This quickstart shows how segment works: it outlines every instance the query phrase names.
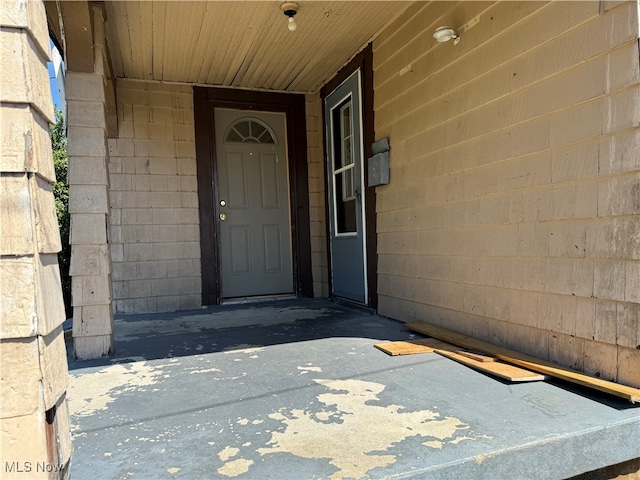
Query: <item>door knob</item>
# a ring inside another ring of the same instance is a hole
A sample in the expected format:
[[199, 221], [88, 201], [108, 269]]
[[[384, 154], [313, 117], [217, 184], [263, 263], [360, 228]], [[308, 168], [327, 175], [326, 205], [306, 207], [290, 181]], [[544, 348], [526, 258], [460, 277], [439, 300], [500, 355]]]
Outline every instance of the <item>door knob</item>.
[[226, 219], [226, 215], [225, 213], [221, 213], [219, 216], [219, 217], [221, 221], [225, 221]]

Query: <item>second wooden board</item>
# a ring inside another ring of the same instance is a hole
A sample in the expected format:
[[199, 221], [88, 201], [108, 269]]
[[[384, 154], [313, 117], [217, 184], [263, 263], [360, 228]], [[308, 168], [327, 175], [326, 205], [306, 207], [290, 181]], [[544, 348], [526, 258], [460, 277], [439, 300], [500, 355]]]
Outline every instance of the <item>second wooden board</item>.
[[486, 362], [478, 361], [468, 357], [453, 352], [437, 349], [435, 351], [439, 354], [484, 373], [513, 382], [520, 382], [541, 381], [546, 379], [546, 376], [504, 363], [495, 361], [491, 362]]
[[432, 353], [436, 348], [441, 350], [454, 351], [458, 350], [460, 348], [434, 338], [427, 338], [425, 339], [419, 339], [402, 341], [388, 342], [373, 345], [380, 350], [392, 356], [417, 354], [424, 353]]
[[551, 376], [624, 398], [633, 403], [640, 402], [640, 389], [597, 378], [568, 368], [557, 365], [545, 360], [537, 358], [486, 342], [440, 327], [422, 322], [412, 322], [404, 325], [409, 329], [423, 334], [449, 341], [469, 350], [495, 356], [501, 360], [547, 375]]
[[459, 350], [455, 352], [455, 353], [472, 359], [477, 361], [484, 362], [495, 362], [497, 359], [494, 357], [492, 357], [462, 350]]

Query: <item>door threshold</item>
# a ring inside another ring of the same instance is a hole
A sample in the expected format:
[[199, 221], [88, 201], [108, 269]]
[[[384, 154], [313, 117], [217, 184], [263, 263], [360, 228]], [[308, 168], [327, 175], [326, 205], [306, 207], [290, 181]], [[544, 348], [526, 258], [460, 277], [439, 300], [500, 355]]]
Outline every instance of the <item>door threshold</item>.
[[339, 305], [352, 308], [369, 314], [373, 315], [377, 313], [376, 309], [375, 309], [357, 301], [337, 296], [333, 296], [329, 298], [333, 302]]
[[283, 300], [288, 300], [297, 298], [297, 296], [293, 294], [276, 294], [274, 295], [263, 295], [255, 296], [239, 297], [225, 298], [221, 300], [220, 304], [225, 305], [232, 305], [265, 302]]

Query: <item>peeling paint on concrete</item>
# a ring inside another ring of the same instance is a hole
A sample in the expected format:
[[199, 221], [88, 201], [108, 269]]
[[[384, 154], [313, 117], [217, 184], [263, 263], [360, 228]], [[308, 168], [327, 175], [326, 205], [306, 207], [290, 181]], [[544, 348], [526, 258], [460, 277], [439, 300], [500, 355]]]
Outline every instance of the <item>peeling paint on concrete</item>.
[[443, 445], [444, 444], [440, 441], [435, 440], [433, 441], [428, 441], [423, 443], [425, 446], [436, 449], [442, 449]]
[[216, 368], [212, 367], [212, 368], [197, 370], [190, 371], [189, 374], [193, 374], [210, 373], [218, 372], [222, 371]]
[[476, 440], [480, 438], [490, 439], [494, 437], [491, 436], [483, 435], [481, 435], [477, 437], [461, 436], [456, 438], [448, 443], [453, 444], [455, 444], [454, 445], [466, 440]]
[[326, 422], [330, 420], [336, 413], [337, 412], [328, 412], [324, 411], [322, 412], [318, 412], [314, 414], [315, 418], [323, 422]]
[[[292, 326], [283, 338], [257, 328], [224, 333], [211, 329], [184, 344], [183, 336], [120, 346], [118, 357], [144, 354], [151, 366], [163, 369], [156, 384], [119, 395], [118, 389], [106, 392], [116, 400], [93, 415], [74, 419], [83, 429], [74, 433], [75, 452], [71, 478], [92, 478], [97, 470], [105, 478], [212, 478], [232, 480], [270, 478], [378, 478], [402, 478], [427, 476], [436, 471], [453, 478], [473, 478], [472, 473], [485, 472], [487, 477], [499, 478], [515, 471], [506, 458], [514, 452], [538, 458], [540, 452], [557, 452], [558, 439], [596, 438], [607, 425], [635, 425], [629, 410], [618, 410], [545, 383], [505, 386], [487, 377], [449, 366], [453, 362], [431, 362], [428, 358], [382, 356], [371, 346], [378, 341], [406, 338], [400, 322], [391, 322], [386, 330], [361, 330], [361, 320], [349, 314], [331, 320]], [[565, 415], [560, 423], [526, 400], [527, 395], [550, 400]], [[111, 359], [103, 359], [98, 363], [78, 363], [70, 370], [71, 378], [104, 369]], [[462, 419], [451, 437], [442, 438], [447, 432], [429, 435], [448, 415]], [[222, 354], [223, 347], [233, 348], [244, 343], [265, 345], [264, 352]], [[485, 463], [477, 466], [474, 455], [495, 453], [505, 456], [505, 463], [481, 457]], [[633, 436], [634, 432], [607, 433], [603, 437], [613, 445], [617, 435]], [[358, 379], [376, 383], [317, 381], [312, 379]], [[217, 367], [223, 371], [190, 376], [189, 372]], [[459, 393], [461, 381], [480, 397]], [[494, 419], [510, 418], [514, 428], [506, 428]], [[322, 373], [312, 373], [297, 367], [321, 367]], [[594, 462], [580, 459], [583, 472]], [[482, 434], [495, 435], [497, 440], [482, 440]], [[323, 447], [323, 443], [338, 443], [334, 450]], [[224, 461], [217, 455], [228, 447], [236, 450], [225, 452]], [[412, 420], [403, 414], [424, 412]], [[167, 467], [182, 469], [174, 474], [167, 473]], [[124, 362], [116, 368], [138, 368]], [[131, 375], [121, 375], [126, 388]], [[397, 425], [377, 426], [380, 421]], [[259, 356], [258, 362], [249, 361], [252, 356]], [[166, 357], [171, 349], [175, 358]], [[220, 343], [212, 348], [214, 338]], [[526, 461], [523, 470], [533, 463]], [[277, 327], [275, 334], [286, 329]], [[183, 346], [192, 347], [188, 354]]]
[[249, 468], [254, 462], [251, 460], [241, 458], [227, 463], [218, 469], [218, 473], [225, 476], [230, 477], [235, 477], [248, 472]]
[[410, 437], [417, 436], [433, 439], [445, 445], [445, 440], [452, 439], [458, 431], [469, 427], [455, 417], [440, 418], [438, 413], [428, 410], [408, 412], [400, 405], [383, 406], [371, 403], [379, 401], [378, 395], [386, 388], [382, 384], [358, 380], [338, 380], [316, 379], [314, 381], [333, 392], [318, 395], [318, 400], [327, 407], [319, 412], [297, 409], [287, 411], [283, 408], [269, 417], [286, 425], [284, 431], [273, 432], [266, 448], [257, 449], [261, 455], [276, 453], [288, 453], [305, 458], [328, 459], [338, 470], [329, 478], [336, 480], [347, 478], [361, 478], [374, 468], [387, 466], [396, 462], [396, 454], [382, 454], [398, 443]]
[[[84, 417], [89, 416], [100, 410], [106, 410], [109, 404], [116, 400], [117, 395], [157, 383], [165, 373], [161, 368], [154, 367], [146, 362], [131, 363], [111, 365], [97, 371], [70, 377], [68, 393], [69, 410], [72, 417]], [[72, 431], [78, 428], [72, 421]]]
[[308, 364], [304, 366], [298, 366], [297, 369], [301, 371], [300, 375], [309, 373], [310, 372], [322, 373], [322, 370], [320, 367], [312, 366], [312, 364]]
[[221, 461], [225, 462], [231, 458], [237, 455], [240, 451], [240, 449], [238, 448], [227, 446], [222, 451], [218, 453], [218, 457], [219, 457]]
[[259, 352], [263, 352], [265, 349], [259, 346], [246, 344], [241, 344], [243, 345], [238, 345], [233, 347], [233, 349], [228, 350], [224, 350], [223, 353], [228, 354], [253, 354]]

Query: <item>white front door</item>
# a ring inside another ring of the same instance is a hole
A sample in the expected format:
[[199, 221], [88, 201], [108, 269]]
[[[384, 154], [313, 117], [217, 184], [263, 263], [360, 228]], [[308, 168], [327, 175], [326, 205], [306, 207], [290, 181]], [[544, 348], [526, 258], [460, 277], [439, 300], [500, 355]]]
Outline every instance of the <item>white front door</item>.
[[219, 223], [221, 262], [221, 289], [223, 298], [292, 293], [293, 287], [289, 194], [289, 189], [284, 114], [225, 109], [215, 109], [216, 151], [218, 159]]

